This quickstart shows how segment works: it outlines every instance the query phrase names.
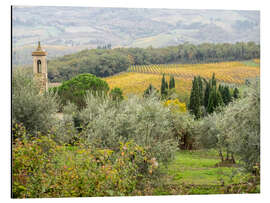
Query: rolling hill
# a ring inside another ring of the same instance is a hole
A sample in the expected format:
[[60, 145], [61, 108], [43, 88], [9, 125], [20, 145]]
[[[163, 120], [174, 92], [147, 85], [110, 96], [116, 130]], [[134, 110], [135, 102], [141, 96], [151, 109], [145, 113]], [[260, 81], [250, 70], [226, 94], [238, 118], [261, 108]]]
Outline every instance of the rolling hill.
[[105, 8], [77, 7], [52, 7], [20, 6], [14, 6], [12, 10], [12, 33], [13, 65], [31, 64], [31, 52], [35, 47], [38, 40], [44, 45], [45, 49], [50, 50], [48, 57], [52, 58], [84, 49], [94, 48], [107, 44], [111, 44], [112, 48], [119, 47], [162, 47], [180, 44], [186, 42], [197, 44], [205, 42], [220, 43], [224, 42], [233, 43], [239, 41], [247, 42], [252, 41], [259, 43], [260, 37], [259, 11], [221, 10], [189, 10], [173, 9]]

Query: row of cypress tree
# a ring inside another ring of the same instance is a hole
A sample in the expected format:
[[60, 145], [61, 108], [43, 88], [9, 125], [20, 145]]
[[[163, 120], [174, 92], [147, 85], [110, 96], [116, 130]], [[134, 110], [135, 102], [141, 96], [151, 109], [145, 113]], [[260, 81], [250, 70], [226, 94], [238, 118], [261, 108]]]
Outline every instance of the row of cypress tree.
[[164, 73], [162, 79], [161, 84], [161, 95], [162, 97], [166, 97], [168, 94], [168, 89], [171, 89], [175, 88], [175, 81], [173, 76], [170, 76], [169, 86], [165, 78], [165, 74]]
[[[210, 114], [214, 112], [214, 111], [218, 106], [225, 105], [229, 104], [233, 99], [234, 97], [235, 99], [239, 98], [239, 90], [235, 86], [234, 90], [231, 89], [227, 86], [219, 85], [218, 86], [216, 81], [215, 74], [213, 73], [212, 77], [208, 82], [206, 79], [202, 78], [199, 76], [195, 76], [192, 82], [192, 87], [190, 97], [189, 109], [191, 113], [195, 115], [196, 119], [198, 119], [203, 115], [202, 108], [203, 106], [204, 108], [206, 113]], [[233, 92], [232, 94], [230, 93]]]
[[[169, 91], [170, 89], [174, 89], [175, 87], [175, 81], [174, 76], [170, 76], [170, 78], [169, 85], [165, 78], [165, 74], [164, 73], [161, 81], [161, 86], [160, 93], [162, 98], [167, 98], [168, 94], [169, 96]], [[156, 91], [158, 92], [155, 87], [151, 84], [150, 84], [146, 90], [144, 92], [143, 96], [145, 97], [149, 96], [152, 92]]]

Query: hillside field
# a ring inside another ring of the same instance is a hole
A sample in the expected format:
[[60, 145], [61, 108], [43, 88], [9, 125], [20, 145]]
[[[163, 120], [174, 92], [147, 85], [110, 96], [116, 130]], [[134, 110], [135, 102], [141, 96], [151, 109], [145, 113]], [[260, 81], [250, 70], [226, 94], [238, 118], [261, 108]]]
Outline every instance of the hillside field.
[[142, 95], [145, 89], [151, 84], [156, 88], [160, 90], [162, 74], [164, 73], [166, 76], [166, 80], [169, 81], [169, 75], [174, 75], [176, 84], [176, 91], [183, 99], [187, 97], [190, 91], [193, 77], [199, 75], [207, 79], [211, 78], [211, 77], [214, 72], [218, 82], [231, 84], [235, 84], [239, 85], [244, 83], [246, 78], [252, 78], [256, 77], [260, 75], [260, 59], [255, 59], [253, 60], [237, 62], [226, 62], [203, 64], [171, 64], [151, 65], [133, 66], [128, 69], [128, 71], [120, 74], [105, 78], [111, 88], [118, 87], [122, 89], [125, 96], [129, 94], [137, 94]]

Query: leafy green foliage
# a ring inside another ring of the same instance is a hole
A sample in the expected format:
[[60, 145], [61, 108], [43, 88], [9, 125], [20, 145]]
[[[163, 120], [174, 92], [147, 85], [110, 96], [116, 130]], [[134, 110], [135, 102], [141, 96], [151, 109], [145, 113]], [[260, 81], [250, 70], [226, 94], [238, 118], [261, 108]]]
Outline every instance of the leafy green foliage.
[[120, 88], [116, 87], [114, 88], [110, 91], [110, 97], [111, 97], [113, 101], [118, 101], [118, 102], [123, 100], [124, 99], [122, 90]]
[[60, 96], [63, 105], [67, 104], [68, 101], [73, 103], [77, 105], [79, 109], [81, 109], [86, 106], [84, 98], [86, 94], [87, 91], [89, 91], [96, 95], [100, 95], [108, 93], [109, 87], [106, 81], [102, 80], [91, 74], [80, 74], [70, 80], [63, 82], [62, 85], [57, 88], [58, 95]]
[[56, 82], [60, 82], [71, 79], [73, 77], [79, 74], [88, 73], [101, 77], [105, 77], [127, 70], [128, 66], [130, 65], [128, 59], [127, 55], [119, 50], [97, 49], [90, 50], [84, 50], [74, 54], [64, 56], [57, 59], [52, 60], [48, 61], [48, 77], [50, 81]]

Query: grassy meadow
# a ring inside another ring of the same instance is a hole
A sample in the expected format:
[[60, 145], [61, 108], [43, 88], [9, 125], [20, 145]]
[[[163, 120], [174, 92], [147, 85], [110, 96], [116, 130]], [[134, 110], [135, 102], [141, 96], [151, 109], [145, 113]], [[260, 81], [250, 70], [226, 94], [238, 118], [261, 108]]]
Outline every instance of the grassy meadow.
[[[246, 183], [248, 179], [248, 173], [244, 171], [237, 165], [231, 165], [220, 167], [218, 167], [220, 160], [216, 151], [212, 150], [194, 150], [192, 151], [179, 151], [177, 152], [174, 160], [168, 166], [163, 168], [163, 172], [166, 174], [164, 180], [164, 185], [157, 188], [153, 191], [155, 195], [173, 195], [181, 193], [184, 194], [219, 194], [226, 193], [226, 191], [231, 190], [232, 193], [237, 193], [240, 187], [247, 188]], [[250, 187], [255, 192], [259, 192], [260, 188], [258, 185], [255, 189]]]

